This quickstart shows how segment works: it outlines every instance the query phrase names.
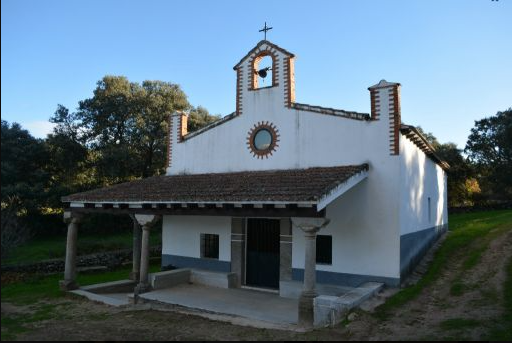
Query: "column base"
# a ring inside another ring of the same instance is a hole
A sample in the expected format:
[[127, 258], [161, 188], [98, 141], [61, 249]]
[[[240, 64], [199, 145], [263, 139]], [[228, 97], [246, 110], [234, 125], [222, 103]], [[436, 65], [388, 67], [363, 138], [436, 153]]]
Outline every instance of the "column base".
[[151, 286], [147, 283], [140, 283], [135, 287], [134, 294], [136, 295], [144, 293], [151, 291]]
[[318, 294], [315, 292], [303, 292], [299, 298], [298, 321], [299, 326], [306, 328], [312, 328], [314, 325], [314, 299]]
[[59, 283], [59, 288], [63, 291], [69, 291], [74, 290], [79, 288], [79, 285], [73, 280], [60, 280]]
[[140, 272], [135, 272], [131, 271], [129, 275], [129, 279], [132, 280], [136, 281], [140, 279]]

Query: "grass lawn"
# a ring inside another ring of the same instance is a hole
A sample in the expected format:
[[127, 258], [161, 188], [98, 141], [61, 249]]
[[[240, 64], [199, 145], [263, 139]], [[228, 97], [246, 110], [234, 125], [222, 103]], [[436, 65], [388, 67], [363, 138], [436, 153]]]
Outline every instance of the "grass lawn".
[[[66, 247], [66, 236], [62, 235], [49, 238], [41, 238], [32, 240], [12, 250], [8, 257], [2, 260], [2, 264], [16, 264], [36, 262], [47, 259], [58, 258], [64, 258]], [[81, 235], [79, 231], [77, 242], [78, 246], [78, 255], [123, 249], [128, 249], [132, 248], [133, 235], [131, 231], [127, 231], [122, 233], [106, 234], [85, 234]], [[150, 245], [157, 245], [161, 244], [161, 231], [157, 230], [152, 230], [150, 237]]]
[[[32, 323], [53, 319], [66, 319], [62, 314], [61, 308], [68, 306], [73, 306], [73, 302], [66, 302], [65, 299], [70, 296], [58, 288], [58, 281], [62, 279], [62, 273], [53, 275], [45, 276], [33, 276], [21, 282], [16, 282], [8, 284], [2, 284], [1, 291], [1, 295], [2, 303], [10, 303], [15, 305], [27, 307], [31, 312], [27, 313], [14, 315], [4, 315], [2, 312], [1, 323], [1, 340], [14, 340], [16, 335], [29, 331], [28, 325]], [[127, 267], [112, 271], [100, 273], [78, 274], [77, 279], [78, 283], [82, 286], [124, 279], [127, 279], [131, 268]], [[160, 262], [155, 262], [150, 265], [150, 272], [155, 272], [160, 271]], [[58, 300], [60, 297], [63, 301], [56, 304], [50, 304], [44, 302], [48, 300]]]
[[[63, 277], [62, 273], [46, 276], [33, 276], [22, 282], [16, 282], [4, 285], [4, 283], [1, 288], [1, 294], [2, 302], [8, 302], [19, 305], [27, 305], [32, 304], [40, 300], [64, 297], [66, 293], [59, 290], [58, 283]], [[82, 286], [124, 279], [127, 279], [132, 267], [125, 267], [114, 271], [95, 273], [78, 273], [77, 278], [78, 284]], [[150, 265], [150, 272], [155, 272], [160, 271], [160, 262], [155, 262]]]
[[[395, 309], [417, 297], [425, 287], [431, 284], [439, 278], [443, 269], [449, 261], [456, 259], [462, 259], [462, 266], [459, 271], [459, 275], [451, 285], [450, 292], [451, 296], [460, 296], [465, 290], [465, 285], [459, 281], [461, 276], [479, 263], [482, 254], [488, 247], [491, 241], [506, 231], [512, 230], [512, 211], [508, 210], [492, 211], [449, 215], [450, 231], [446, 239], [436, 253], [425, 275], [414, 285], [403, 289], [389, 299], [377, 309], [375, 316], [383, 320]], [[512, 340], [512, 259], [508, 264], [504, 293], [506, 313], [497, 327], [508, 327], [508, 330], [495, 330], [488, 339]], [[465, 321], [455, 321], [443, 323], [445, 327], [461, 326], [475, 324]]]

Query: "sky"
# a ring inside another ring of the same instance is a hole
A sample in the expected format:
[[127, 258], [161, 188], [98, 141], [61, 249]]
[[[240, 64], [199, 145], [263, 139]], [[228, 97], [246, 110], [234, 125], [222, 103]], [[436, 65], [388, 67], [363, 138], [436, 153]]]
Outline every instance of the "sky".
[[264, 37], [259, 31], [265, 23], [274, 28], [268, 33], [267, 39], [296, 55], [295, 68], [296, 102], [370, 113], [369, 87], [382, 79], [401, 83], [402, 121], [433, 133], [442, 142], [453, 142], [463, 149], [475, 121], [512, 107], [512, 0], [416, 0], [300, 1], [272, 0], [268, 1], [146, 0], [133, 1], [123, 0], [1, 0], [1, 119], [10, 122], [17, 122], [37, 137], [43, 137], [53, 129], [48, 121], [60, 103], [74, 111], [80, 100], [90, 98], [98, 80], [107, 75], [124, 75], [131, 81], [159, 80], [180, 84], [193, 106], [204, 106], [213, 114], [227, 115], [235, 110], [236, 75], [233, 66]]

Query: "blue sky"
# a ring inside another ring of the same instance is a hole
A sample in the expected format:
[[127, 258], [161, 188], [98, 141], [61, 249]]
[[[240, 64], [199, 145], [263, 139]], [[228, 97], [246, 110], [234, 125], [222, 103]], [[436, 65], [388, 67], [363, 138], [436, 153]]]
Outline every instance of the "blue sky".
[[418, 125], [435, 134], [441, 142], [453, 141], [463, 148], [474, 121], [512, 107], [512, 1], [470, 0], [387, 1], [381, 0], [338, 1], [208, 1], [204, 0], [164, 1], [89, 0], [85, 1], [27, 0], [2, 0], [1, 5], [1, 115], [3, 120], [19, 122], [40, 138], [51, 129], [48, 120], [60, 103], [74, 111], [79, 100], [91, 97], [97, 81], [105, 75], [125, 75], [130, 81], [161, 80], [180, 84], [192, 104], [205, 106], [211, 113], [224, 115], [233, 112], [235, 105], [235, 73], [232, 68], [263, 36], [258, 31], [266, 21], [272, 28], [267, 39], [295, 54], [296, 102], [363, 112], [370, 112], [370, 98], [367, 88], [382, 79], [402, 83], [402, 119], [406, 124]]

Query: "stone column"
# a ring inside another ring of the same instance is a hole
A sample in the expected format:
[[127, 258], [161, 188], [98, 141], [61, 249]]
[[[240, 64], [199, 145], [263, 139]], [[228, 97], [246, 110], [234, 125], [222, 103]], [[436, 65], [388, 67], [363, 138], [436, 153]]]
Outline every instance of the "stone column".
[[136, 214], [135, 217], [137, 221], [142, 227], [142, 240], [141, 249], [140, 270], [139, 283], [135, 292], [137, 294], [145, 292], [149, 290], [150, 288], [148, 276], [149, 274], [149, 239], [150, 229], [160, 218], [160, 216], [154, 215], [142, 215]]
[[291, 225], [290, 218], [281, 218], [280, 221], [280, 281], [288, 281], [292, 280], [292, 230]]
[[77, 244], [77, 237], [79, 225], [83, 215], [79, 214], [70, 212], [64, 212], [64, 222], [68, 224], [67, 239], [66, 251], [65, 266], [64, 279], [59, 282], [60, 290], [67, 291], [76, 289], [79, 287], [76, 281], [76, 266]]
[[130, 279], [135, 281], [139, 280], [140, 276], [141, 249], [142, 230], [140, 225], [133, 214], [129, 214], [133, 221], [133, 254], [132, 271], [129, 276]]
[[293, 225], [300, 228], [305, 233], [305, 254], [303, 290], [299, 299], [299, 325], [308, 328], [313, 327], [314, 321], [314, 299], [317, 295], [316, 290], [316, 236], [318, 231], [329, 223], [329, 219], [323, 218], [291, 218]]
[[235, 287], [240, 288], [244, 281], [245, 271], [245, 218], [232, 218], [231, 223], [231, 272], [236, 273], [237, 277]]

